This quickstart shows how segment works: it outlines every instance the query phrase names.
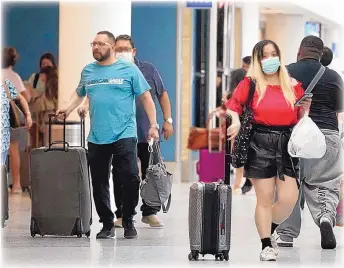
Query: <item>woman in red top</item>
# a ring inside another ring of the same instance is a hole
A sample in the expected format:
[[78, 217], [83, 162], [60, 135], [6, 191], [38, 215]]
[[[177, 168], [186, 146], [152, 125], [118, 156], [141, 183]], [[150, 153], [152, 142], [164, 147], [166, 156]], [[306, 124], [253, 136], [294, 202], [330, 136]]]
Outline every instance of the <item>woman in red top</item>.
[[[290, 78], [286, 68], [282, 62], [279, 48], [273, 41], [265, 40], [256, 44], [253, 50], [252, 61], [246, 77], [235, 90], [232, 97], [226, 104], [229, 113], [232, 117], [232, 125], [226, 130], [232, 141], [240, 130], [240, 122], [239, 117], [248, 98], [251, 79], [256, 82], [256, 87], [251, 108], [253, 112], [252, 133], [251, 139], [248, 149], [248, 158], [245, 167], [245, 176], [250, 178], [254, 186], [257, 198], [255, 217], [256, 226], [262, 242], [262, 251], [260, 255], [260, 261], [275, 261], [278, 254], [278, 249], [274, 232], [278, 225], [284, 221], [291, 213], [298, 198], [298, 159], [289, 157], [287, 147], [292, 128], [304, 114], [304, 109], [308, 109], [312, 100], [308, 99], [302, 103], [302, 107], [294, 106], [295, 102], [304, 94], [301, 84]], [[275, 188], [277, 186], [278, 201], [273, 205]]]

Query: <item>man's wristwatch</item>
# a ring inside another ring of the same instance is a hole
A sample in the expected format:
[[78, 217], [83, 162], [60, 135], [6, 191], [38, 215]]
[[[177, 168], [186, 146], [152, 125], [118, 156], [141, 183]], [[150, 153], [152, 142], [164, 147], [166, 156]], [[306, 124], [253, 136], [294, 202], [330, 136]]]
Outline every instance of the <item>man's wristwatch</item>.
[[165, 119], [165, 122], [167, 122], [171, 124], [173, 123], [173, 119], [171, 118], [167, 118], [169, 119]]
[[155, 129], [159, 130], [159, 124], [153, 124], [155, 125], [150, 125], [150, 128], [157, 128]]

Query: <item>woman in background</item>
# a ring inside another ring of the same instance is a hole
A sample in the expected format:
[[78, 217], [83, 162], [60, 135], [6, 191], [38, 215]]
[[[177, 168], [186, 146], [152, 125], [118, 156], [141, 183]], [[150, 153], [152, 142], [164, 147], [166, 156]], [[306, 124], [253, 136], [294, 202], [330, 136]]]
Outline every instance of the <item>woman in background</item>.
[[[30, 123], [31, 121], [31, 115], [29, 109], [25, 110], [25, 107], [29, 107], [28, 106], [27, 102], [30, 101], [31, 95], [28, 90], [25, 89], [23, 82], [19, 75], [12, 70], [18, 60], [19, 56], [15, 48], [9, 47], [3, 48], [2, 74], [4, 78], [11, 82], [11, 87], [17, 92], [15, 96], [18, 95], [18, 99], [20, 99], [22, 108], [23, 108], [26, 114], [30, 116]], [[20, 128], [15, 129], [11, 129], [10, 138], [9, 154], [11, 159], [10, 166], [13, 180], [12, 187], [12, 193], [21, 193], [22, 191], [20, 179], [20, 144], [22, 139], [27, 139], [27, 130]], [[31, 128], [31, 122], [30, 125]]]
[[25, 83], [26, 88], [30, 91], [31, 95], [31, 102], [29, 103], [33, 118], [34, 122], [33, 126], [30, 131], [31, 136], [32, 148], [36, 148], [40, 146], [39, 142], [42, 137], [38, 134], [41, 132], [36, 128], [41, 128], [37, 124], [37, 119], [38, 121], [37, 115], [34, 111], [34, 104], [38, 98], [42, 96], [46, 90], [46, 76], [47, 68], [54, 68], [57, 72], [57, 66], [55, 58], [52, 53], [46, 53], [41, 56], [39, 63], [39, 73], [33, 73], [30, 77]]
[[40, 73], [33, 73], [25, 83], [26, 87], [31, 91], [32, 96], [36, 97], [44, 93], [46, 88], [45, 87], [46, 83], [45, 82], [45, 78], [44, 74], [42, 74], [41, 70], [46, 67], [52, 67], [57, 70], [57, 66], [55, 58], [52, 53], [46, 53], [41, 56], [39, 64]]
[[45, 131], [45, 124], [48, 120], [48, 114], [56, 112], [58, 103], [58, 77], [57, 70], [52, 67], [44, 67], [43, 71], [45, 75], [45, 88], [46, 88], [45, 92], [34, 100], [32, 106], [32, 111], [38, 115], [37, 121], [39, 128], [41, 139], [43, 143], [42, 136]]
[[[2, 168], [5, 168], [7, 156], [10, 145], [10, 134], [11, 136], [10, 127], [10, 101], [15, 100], [19, 100], [24, 112], [26, 116], [26, 124], [27, 128], [30, 128], [32, 124], [31, 114], [30, 114], [28, 105], [26, 101], [22, 95], [18, 93], [18, 92], [12, 83], [7, 78], [3, 78], [1, 85], [1, 138], [2, 136], [1, 145], [1, 162]], [[18, 177], [13, 177], [12, 193], [20, 193], [22, 192], [20, 184], [20, 177], [17, 182]]]

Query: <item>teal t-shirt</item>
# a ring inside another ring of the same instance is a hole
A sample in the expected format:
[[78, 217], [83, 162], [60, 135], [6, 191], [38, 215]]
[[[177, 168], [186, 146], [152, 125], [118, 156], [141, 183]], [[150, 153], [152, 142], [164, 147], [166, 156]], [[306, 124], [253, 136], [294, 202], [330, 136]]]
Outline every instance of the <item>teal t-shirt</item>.
[[151, 89], [138, 67], [133, 63], [121, 60], [117, 60], [114, 64], [105, 66], [100, 65], [96, 62], [90, 63], [83, 69], [80, 82], [77, 90], [78, 96], [88, 96], [90, 105], [90, 132], [88, 137], [88, 141], [95, 144], [108, 144], [113, 143], [121, 139], [126, 138], [137, 137], [137, 129], [135, 113], [135, 96], [138, 96]]

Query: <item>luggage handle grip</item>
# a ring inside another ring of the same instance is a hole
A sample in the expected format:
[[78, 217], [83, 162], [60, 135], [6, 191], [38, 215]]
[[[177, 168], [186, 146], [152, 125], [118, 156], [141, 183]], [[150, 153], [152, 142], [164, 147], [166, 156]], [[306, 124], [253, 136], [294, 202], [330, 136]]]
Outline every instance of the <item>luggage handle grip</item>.
[[[68, 150], [69, 144], [68, 142], [60, 141], [55, 141], [48, 145], [50, 146], [45, 150], [46, 152], [49, 151], [54, 151], [59, 150], [57, 151], [64, 150], [66, 153]], [[59, 145], [62, 144], [64, 145], [63, 148], [56, 147], [52, 147], [55, 145]]]
[[[212, 147], [211, 131], [210, 126], [210, 122], [217, 113], [217, 110], [214, 110], [209, 114], [208, 119], [206, 123], [206, 128], [208, 132], [208, 149], [209, 153], [211, 153], [213, 152]], [[222, 127], [222, 123], [223, 117], [221, 114], [219, 117], [220, 132], [219, 133], [219, 148], [218, 152], [221, 152], [222, 150], [222, 141], [224, 137], [223, 138]]]

